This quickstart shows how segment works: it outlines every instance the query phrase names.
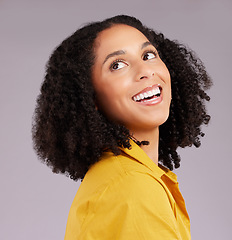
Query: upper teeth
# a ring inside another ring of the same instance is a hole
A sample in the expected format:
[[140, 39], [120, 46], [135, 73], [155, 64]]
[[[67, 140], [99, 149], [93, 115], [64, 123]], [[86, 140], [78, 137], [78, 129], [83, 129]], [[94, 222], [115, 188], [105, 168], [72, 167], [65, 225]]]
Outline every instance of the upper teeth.
[[146, 98], [151, 97], [155, 95], [160, 94], [160, 89], [161, 88], [157, 87], [152, 90], [147, 91], [143, 93], [141, 93], [137, 95], [136, 94], [133, 98], [134, 101], [138, 101], [143, 99]]

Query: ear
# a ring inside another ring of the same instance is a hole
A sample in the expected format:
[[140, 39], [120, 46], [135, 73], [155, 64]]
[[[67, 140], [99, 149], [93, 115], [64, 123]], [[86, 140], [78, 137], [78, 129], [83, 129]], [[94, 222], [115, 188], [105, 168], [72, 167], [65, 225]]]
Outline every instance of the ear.
[[96, 97], [94, 99], [94, 103], [96, 111], [98, 111], [99, 108], [98, 105]]
[[99, 108], [98, 107], [96, 96], [96, 92], [93, 97], [93, 101], [95, 106], [96, 111], [98, 111]]
[[95, 107], [96, 111], [98, 111], [98, 107], [96, 103], [95, 102]]

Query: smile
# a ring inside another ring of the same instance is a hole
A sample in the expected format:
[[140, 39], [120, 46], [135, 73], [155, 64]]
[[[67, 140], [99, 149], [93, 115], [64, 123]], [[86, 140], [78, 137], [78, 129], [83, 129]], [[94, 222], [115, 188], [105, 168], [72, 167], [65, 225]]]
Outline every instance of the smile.
[[[162, 90], [161, 86], [156, 84], [151, 87], [146, 88], [142, 91], [138, 93], [132, 97], [133, 101], [137, 102], [146, 103], [152, 102], [157, 103], [161, 101], [161, 92]], [[160, 101], [157, 101], [158, 100]]]

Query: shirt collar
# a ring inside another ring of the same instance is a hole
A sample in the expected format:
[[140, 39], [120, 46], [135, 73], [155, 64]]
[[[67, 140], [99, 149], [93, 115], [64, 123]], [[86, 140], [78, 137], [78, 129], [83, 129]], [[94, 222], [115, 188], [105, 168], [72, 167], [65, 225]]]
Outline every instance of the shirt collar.
[[177, 182], [177, 178], [176, 174], [171, 171], [165, 167], [159, 164], [160, 165], [156, 165], [140, 147], [132, 140], [130, 140], [131, 147], [130, 149], [126, 148], [121, 148], [122, 151], [128, 155], [135, 159], [139, 162], [144, 165], [152, 171], [156, 176], [160, 178], [164, 175], [165, 175], [172, 181], [176, 183]]

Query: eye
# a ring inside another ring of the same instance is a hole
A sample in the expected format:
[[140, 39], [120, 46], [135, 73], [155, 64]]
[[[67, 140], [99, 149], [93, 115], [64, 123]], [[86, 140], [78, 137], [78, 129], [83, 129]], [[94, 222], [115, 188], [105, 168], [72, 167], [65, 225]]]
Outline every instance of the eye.
[[157, 54], [156, 52], [152, 51], [147, 51], [149, 52], [145, 52], [145, 54], [143, 56], [143, 60], [148, 60], [156, 58]]
[[127, 67], [127, 64], [121, 60], [115, 60], [110, 66], [110, 70], [112, 71], [119, 70], [125, 67], [126, 65]]

